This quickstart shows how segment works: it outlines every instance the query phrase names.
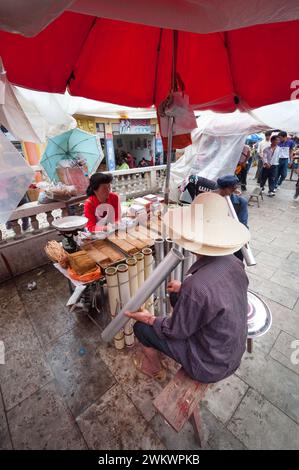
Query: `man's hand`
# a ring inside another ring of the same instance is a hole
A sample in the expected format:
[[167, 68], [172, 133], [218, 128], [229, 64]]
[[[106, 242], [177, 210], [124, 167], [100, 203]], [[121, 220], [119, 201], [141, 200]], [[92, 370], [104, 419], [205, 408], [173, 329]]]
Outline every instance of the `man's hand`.
[[132, 318], [138, 321], [142, 322], [146, 324], [153, 325], [153, 324], [155, 320], [155, 316], [147, 310], [143, 310], [135, 312], [125, 312], [125, 315], [130, 318]]
[[167, 290], [170, 294], [172, 292], [176, 293], [180, 293], [179, 292], [181, 288], [181, 282], [176, 280], [175, 280], [168, 282]]

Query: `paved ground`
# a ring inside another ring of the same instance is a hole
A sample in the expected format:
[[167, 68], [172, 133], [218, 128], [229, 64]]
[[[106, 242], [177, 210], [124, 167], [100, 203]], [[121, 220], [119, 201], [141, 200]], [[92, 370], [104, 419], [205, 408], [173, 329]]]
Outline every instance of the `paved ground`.
[[[131, 365], [131, 351], [119, 352], [102, 344], [98, 328], [86, 317], [69, 313], [64, 305], [68, 295], [68, 288], [64, 279], [50, 266], [0, 285], [0, 339], [5, 342], [6, 364], [0, 366], [1, 393], [0, 398], [0, 449], [9, 449], [198, 449], [189, 425], [179, 434], [174, 433], [155, 412], [152, 403], [161, 386], [136, 372]], [[273, 200], [265, 196], [261, 207], [250, 206], [250, 226], [252, 233], [252, 246], [258, 262], [257, 266], [248, 269], [251, 289], [262, 296], [270, 306], [273, 314], [273, 325], [269, 333], [254, 342], [253, 354], [246, 354], [237, 373], [229, 379], [214, 385], [202, 407], [202, 417], [204, 436], [204, 448], [223, 449], [299, 449], [299, 342], [296, 350], [291, 347], [299, 336], [299, 203], [292, 200], [295, 182], [286, 182]], [[36, 280], [39, 289], [30, 292], [26, 289], [27, 281]], [[250, 180], [248, 194], [255, 183]]]

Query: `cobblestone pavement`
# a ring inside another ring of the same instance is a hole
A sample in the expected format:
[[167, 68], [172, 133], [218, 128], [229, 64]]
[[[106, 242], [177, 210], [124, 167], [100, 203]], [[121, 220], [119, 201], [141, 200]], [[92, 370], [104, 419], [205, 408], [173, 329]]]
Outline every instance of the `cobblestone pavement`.
[[[64, 305], [69, 295], [67, 282], [50, 265], [0, 285], [0, 338], [5, 344], [5, 365], [0, 365], [1, 394], [0, 399], [0, 449], [198, 449], [191, 427], [188, 423], [180, 434], [175, 433], [155, 411], [152, 402], [162, 386], [135, 371], [131, 364], [131, 351], [118, 352], [102, 343], [98, 327], [81, 313], [70, 314]], [[247, 269], [251, 288], [267, 302], [273, 313], [273, 324], [269, 333], [254, 341], [252, 354], [246, 353], [236, 374], [212, 387], [201, 407], [204, 449], [299, 449], [299, 269], [299, 203], [293, 200], [295, 182], [286, 181], [274, 198], [265, 197], [259, 209], [255, 203], [250, 207], [250, 227], [252, 234], [252, 245], [258, 264]], [[27, 283], [33, 280], [37, 281], [37, 289], [31, 292], [26, 289]], [[255, 183], [250, 176], [247, 195], [254, 189]]]

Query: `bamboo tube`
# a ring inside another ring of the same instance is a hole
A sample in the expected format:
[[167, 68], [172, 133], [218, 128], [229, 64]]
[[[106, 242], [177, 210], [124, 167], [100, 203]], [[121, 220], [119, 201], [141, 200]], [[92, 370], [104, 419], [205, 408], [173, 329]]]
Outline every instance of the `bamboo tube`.
[[125, 315], [125, 311], [137, 311], [141, 306], [153, 293], [161, 283], [163, 283], [173, 269], [183, 260], [183, 256], [181, 252], [173, 248], [149, 276], [144, 283], [138, 290], [135, 297], [131, 299], [122, 309], [118, 315], [109, 324], [102, 333], [102, 339], [108, 343], [118, 331], [127, 323], [128, 319]]
[[144, 281], [144, 257], [143, 253], [137, 253], [135, 257], [136, 257], [137, 261], [138, 282], [138, 288], [139, 288], [143, 285]]
[[[118, 283], [117, 271], [115, 267], [110, 267], [105, 270], [106, 281], [107, 283], [108, 295], [110, 310], [111, 317], [114, 318], [117, 313], [117, 309], [119, 305], [119, 296], [120, 298]], [[122, 328], [114, 335], [114, 344], [116, 349], [120, 350], [125, 347], [124, 332]]]
[[126, 260], [126, 262], [128, 266], [130, 288], [130, 292], [131, 298], [135, 296], [138, 289], [138, 278], [137, 265], [137, 261], [136, 257], [131, 257]]
[[[153, 260], [152, 249], [150, 248], [143, 248], [142, 252], [144, 256], [144, 279], [146, 280], [152, 272], [153, 270]], [[152, 294], [149, 299], [147, 301], [145, 305], [145, 306], [150, 312], [154, 314], [154, 297]]]
[[[159, 285], [157, 292], [158, 304], [158, 316], [162, 316], [166, 314], [166, 283], [165, 281]], [[155, 240], [155, 253], [156, 267], [164, 258], [164, 239], [162, 238], [158, 238], [156, 239]]]
[[[117, 273], [119, 285], [120, 299], [122, 307], [128, 303], [130, 299], [130, 292], [129, 277], [128, 268], [127, 264], [119, 264], [117, 267]], [[128, 346], [133, 346], [134, 344], [133, 321], [131, 320], [125, 324], [124, 329], [124, 334], [125, 344]]]

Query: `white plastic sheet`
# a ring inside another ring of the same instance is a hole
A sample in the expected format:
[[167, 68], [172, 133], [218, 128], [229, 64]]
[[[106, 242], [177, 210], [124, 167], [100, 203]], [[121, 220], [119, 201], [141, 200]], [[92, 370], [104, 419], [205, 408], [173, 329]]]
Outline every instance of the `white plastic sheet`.
[[0, 224], [6, 223], [10, 216], [10, 215], [16, 208], [32, 181], [34, 176], [34, 173], [21, 155], [2, 133], [0, 131]]
[[199, 175], [206, 178], [214, 180], [226, 174], [233, 174], [244, 146], [247, 135], [254, 132], [259, 132], [268, 128], [268, 126], [257, 121], [247, 113], [219, 114], [208, 112], [203, 114], [197, 119], [199, 128], [192, 132], [192, 145], [186, 148], [183, 156], [171, 166], [170, 199], [176, 201], [179, 196], [178, 187], [187, 176], [194, 175]]

